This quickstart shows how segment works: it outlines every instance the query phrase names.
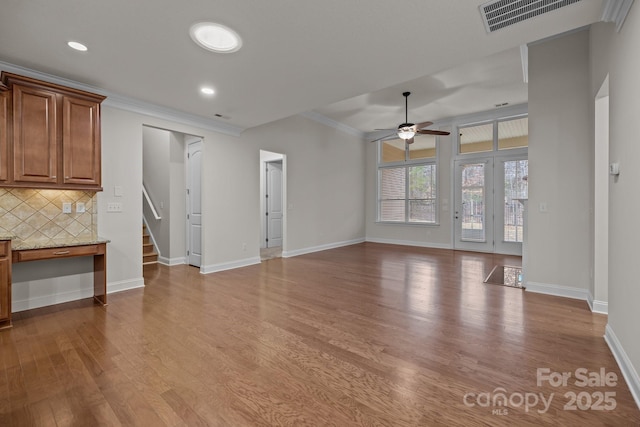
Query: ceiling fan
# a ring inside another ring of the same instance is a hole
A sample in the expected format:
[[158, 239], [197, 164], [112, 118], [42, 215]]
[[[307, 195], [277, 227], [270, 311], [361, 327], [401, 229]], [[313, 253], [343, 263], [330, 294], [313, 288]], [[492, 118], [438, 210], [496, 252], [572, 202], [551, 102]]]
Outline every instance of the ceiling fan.
[[412, 144], [414, 141], [414, 136], [417, 134], [444, 135], [449, 135], [451, 132], [423, 129], [433, 124], [431, 121], [427, 121], [415, 124], [408, 122], [408, 97], [412, 92], [403, 92], [403, 96], [405, 97], [405, 123], [400, 124], [397, 129], [375, 129], [378, 130], [384, 130], [394, 132], [370, 142], [377, 142], [386, 139], [395, 134], [401, 139], [405, 140], [406, 144]]

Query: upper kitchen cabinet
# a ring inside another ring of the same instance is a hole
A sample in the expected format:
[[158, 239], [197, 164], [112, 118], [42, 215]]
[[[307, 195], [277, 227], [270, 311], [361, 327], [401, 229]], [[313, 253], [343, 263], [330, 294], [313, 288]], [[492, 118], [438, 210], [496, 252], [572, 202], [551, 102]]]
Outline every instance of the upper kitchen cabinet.
[[100, 104], [106, 97], [99, 95], [33, 79], [9, 73], [3, 72], [1, 80], [9, 89], [10, 102], [7, 111], [9, 117], [6, 121], [9, 125], [8, 149], [11, 160], [8, 164], [8, 177], [0, 185], [17, 187], [101, 190]]
[[5, 85], [0, 82], [0, 185], [8, 180], [8, 175], [9, 154], [8, 150], [8, 128], [9, 106], [9, 95], [10, 93]]

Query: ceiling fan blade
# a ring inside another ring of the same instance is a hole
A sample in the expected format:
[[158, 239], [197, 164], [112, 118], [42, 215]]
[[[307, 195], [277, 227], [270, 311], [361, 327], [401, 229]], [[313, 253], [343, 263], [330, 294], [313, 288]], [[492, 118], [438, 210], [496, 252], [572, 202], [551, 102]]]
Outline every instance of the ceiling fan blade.
[[374, 129], [374, 131], [388, 131], [390, 132], [398, 130], [394, 128], [393, 129], [389, 128], [388, 128], [384, 129]]
[[444, 136], [449, 135], [450, 135], [450, 132], [436, 130], [432, 130], [424, 129], [416, 132], [418, 134], [440, 135]]
[[390, 134], [389, 134], [385, 136], [378, 138], [374, 140], [368, 142], [374, 143], [372, 142], [376, 142], [389, 138], [389, 137], [394, 135], [396, 134], [395, 132]]
[[406, 144], [413, 144], [414, 140], [413, 136], [412, 138], [406, 140]]
[[424, 122], [415, 124], [413, 127], [416, 130], [420, 130], [433, 124], [434, 123], [430, 121], [426, 121]]

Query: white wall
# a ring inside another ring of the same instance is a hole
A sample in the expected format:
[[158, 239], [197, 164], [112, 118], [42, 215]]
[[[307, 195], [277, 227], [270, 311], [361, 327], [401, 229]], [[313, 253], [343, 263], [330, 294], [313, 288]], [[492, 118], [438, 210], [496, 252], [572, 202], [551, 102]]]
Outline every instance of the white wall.
[[175, 132], [170, 132], [170, 142], [169, 146], [170, 152], [169, 158], [170, 192], [170, 244], [168, 256], [170, 264], [181, 263], [185, 263], [186, 251], [186, 186], [185, 151], [185, 135]]
[[151, 200], [161, 218], [156, 220], [147, 202], [143, 204], [145, 218], [158, 250], [159, 256], [170, 257], [171, 242], [170, 237], [171, 211], [171, 186], [170, 161], [171, 133], [165, 130], [144, 126], [143, 131], [143, 182]]
[[596, 24], [591, 31], [592, 62], [590, 95], [594, 95], [607, 74], [609, 75], [610, 141], [609, 157], [612, 162], [620, 162], [620, 175], [618, 179], [609, 178], [609, 226], [608, 323], [606, 337], [621, 367], [637, 403], [640, 407], [640, 340], [638, 336], [640, 292], [637, 264], [638, 243], [640, 239], [640, 228], [635, 226], [640, 208], [640, 200], [637, 196], [640, 182], [640, 145], [638, 141], [638, 119], [640, 115], [640, 57], [637, 53], [640, 36], [640, 7], [634, 3], [620, 32], [615, 32], [613, 24]]
[[[527, 289], [586, 299], [590, 285], [590, 244], [592, 240], [591, 203], [591, 188], [593, 169], [590, 162], [592, 136], [589, 131], [590, 116], [589, 77], [589, 31], [580, 31], [575, 33], [529, 46], [529, 199], [528, 222], [529, 229], [527, 281]], [[540, 212], [540, 204], [546, 204], [548, 212]]]
[[283, 256], [290, 256], [315, 250], [364, 240], [365, 182], [365, 144], [361, 139], [300, 116], [294, 116], [245, 131], [241, 137], [251, 151], [250, 162], [246, 159], [244, 164], [253, 165], [243, 172], [251, 175], [252, 198], [255, 202], [248, 220], [255, 223], [256, 254], [259, 254], [260, 225], [259, 192], [259, 149], [286, 155], [286, 227], [283, 245]]

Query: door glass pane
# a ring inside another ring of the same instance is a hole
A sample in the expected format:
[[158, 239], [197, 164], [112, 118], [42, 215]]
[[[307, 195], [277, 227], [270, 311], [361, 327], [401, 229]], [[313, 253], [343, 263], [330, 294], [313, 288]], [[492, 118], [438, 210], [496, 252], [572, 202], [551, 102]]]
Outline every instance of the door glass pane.
[[461, 172], [462, 176], [461, 183], [462, 206], [461, 219], [462, 219], [461, 230], [461, 239], [468, 241], [486, 241], [485, 230], [485, 163], [478, 163], [476, 164], [467, 164], [461, 166]]
[[493, 123], [489, 123], [487, 124], [459, 128], [460, 140], [459, 152], [462, 154], [467, 153], [489, 152], [493, 151]]
[[498, 125], [498, 150], [524, 147], [528, 147], [528, 118], [524, 118], [499, 122]]
[[381, 143], [382, 149], [381, 158], [383, 163], [396, 162], [401, 161], [405, 161], [405, 141], [401, 139], [395, 139], [393, 140], [385, 141]]
[[405, 221], [405, 202], [406, 180], [406, 169], [403, 167], [399, 168], [385, 168], [380, 170], [380, 205], [379, 209], [380, 221]]
[[528, 160], [517, 160], [513, 161], [505, 161], [504, 166], [504, 233], [503, 240], [506, 242], [523, 242], [523, 222], [524, 206], [516, 199], [526, 199], [528, 196]]
[[427, 159], [436, 157], [436, 137], [433, 135], [416, 135], [414, 138], [414, 143], [409, 145], [409, 159]]

